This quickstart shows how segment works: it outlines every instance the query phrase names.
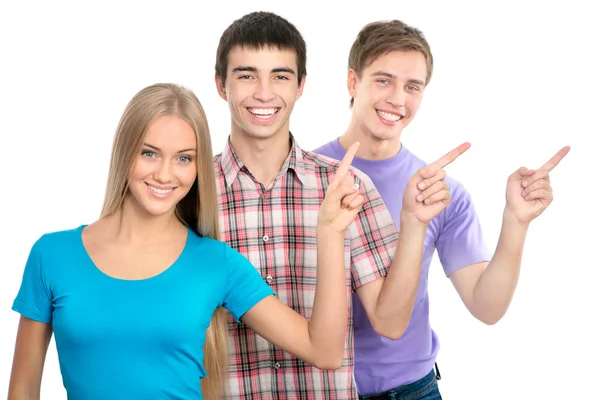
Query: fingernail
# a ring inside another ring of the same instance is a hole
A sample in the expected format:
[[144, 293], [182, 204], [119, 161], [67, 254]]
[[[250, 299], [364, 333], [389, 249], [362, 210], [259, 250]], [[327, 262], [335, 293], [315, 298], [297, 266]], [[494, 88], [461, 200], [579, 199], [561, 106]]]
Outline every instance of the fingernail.
[[358, 182], [357, 184], [356, 182], [353, 186], [354, 191], [355, 190], [358, 190], [359, 186]]
[[418, 202], [422, 201], [423, 197], [422, 194], [418, 194], [416, 198]]
[[527, 186], [528, 185], [528, 181], [526, 180], [523, 181], [523, 186]]
[[420, 189], [424, 189], [425, 185], [422, 181], [421, 183], [418, 184], [418, 186]]

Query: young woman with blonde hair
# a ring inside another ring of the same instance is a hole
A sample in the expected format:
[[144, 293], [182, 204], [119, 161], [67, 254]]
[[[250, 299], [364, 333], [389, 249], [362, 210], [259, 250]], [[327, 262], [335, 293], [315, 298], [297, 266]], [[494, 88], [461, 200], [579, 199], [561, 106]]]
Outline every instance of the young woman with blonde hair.
[[248, 260], [219, 239], [219, 219], [210, 135], [206, 117], [199, 101], [191, 91], [173, 84], [156, 84], [141, 90], [128, 104], [118, 126], [114, 140], [104, 207], [100, 219], [91, 224], [43, 235], [32, 247], [13, 309], [21, 314], [9, 387], [8, 399], [39, 399], [41, 378], [50, 338], [54, 333], [63, 381], [69, 399], [220, 399], [227, 339], [223, 308], [277, 346], [322, 369], [335, 369], [341, 364], [348, 316], [345, 271], [343, 252], [345, 231], [360, 210], [363, 200], [348, 170], [358, 144], [354, 145], [343, 160], [320, 208], [316, 233], [319, 256], [318, 279], [314, 310], [310, 322], [279, 301]]

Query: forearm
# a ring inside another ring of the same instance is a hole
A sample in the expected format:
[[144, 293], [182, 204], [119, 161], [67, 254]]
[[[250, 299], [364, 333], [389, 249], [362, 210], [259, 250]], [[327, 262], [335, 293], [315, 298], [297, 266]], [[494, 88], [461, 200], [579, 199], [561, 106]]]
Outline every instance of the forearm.
[[500, 235], [494, 255], [474, 287], [472, 312], [476, 318], [487, 324], [493, 324], [500, 320], [508, 309], [518, 282], [523, 250], [527, 233], [528, 225], [520, 222], [505, 210], [503, 217], [503, 221]]
[[8, 396], [8, 400], [40, 400], [41, 378], [41, 372], [38, 374], [33, 371], [28, 370], [22, 362], [17, 362], [19, 361], [16, 356], [15, 358], [9, 383]]
[[407, 328], [412, 312], [419, 284], [421, 269], [423, 248], [427, 225], [417, 220], [411, 215], [401, 214], [401, 228], [399, 233], [397, 247], [394, 259], [380, 291], [374, 312], [374, 329], [380, 334], [390, 338], [397, 339], [401, 337]]
[[308, 326], [311, 345], [317, 358], [316, 365], [323, 365], [327, 368], [337, 368], [342, 363], [348, 319], [348, 302], [345, 261], [344, 256], [344, 235], [325, 227], [317, 226], [317, 280], [313, 311]]
[[16, 340], [8, 391], [8, 400], [39, 400], [40, 396], [42, 376], [47, 350], [52, 334], [52, 328], [50, 324], [41, 323], [21, 316]]
[[7, 400], [40, 400], [40, 393], [39, 391], [31, 390], [26, 390], [12, 389], [13, 388], [9, 389]]

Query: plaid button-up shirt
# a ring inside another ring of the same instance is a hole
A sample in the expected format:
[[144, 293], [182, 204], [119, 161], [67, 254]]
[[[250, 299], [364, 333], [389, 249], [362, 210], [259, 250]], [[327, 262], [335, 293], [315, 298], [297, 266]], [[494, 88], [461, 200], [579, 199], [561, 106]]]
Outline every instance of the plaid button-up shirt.
[[[337, 170], [338, 161], [301, 149], [291, 134], [291, 150], [281, 169], [271, 184], [267, 188], [257, 181], [234, 153], [229, 140], [223, 152], [214, 157], [219, 204], [222, 239], [246, 257], [273, 288], [280, 300], [307, 318], [311, 317], [316, 286], [317, 256], [316, 228], [318, 211], [328, 185]], [[343, 365], [336, 371], [322, 371], [283, 351], [268, 342], [242, 323], [237, 323], [230, 317], [230, 346], [228, 398], [260, 400], [276, 399], [299, 400], [328, 399], [356, 399], [358, 395], [353, 377], [354, 362], [352, 317], [349, 321]], [[362, 210], [346, 232], [345, 245], [346, 273], [349, 299], [353, 289], [386, 275], [395, 253], [397, 238], [397, 231], [393, 221], [373, 183], [360, 171], [352, 168], [365, 200]], [[351, 315], [350, 302], [347, 311]]]

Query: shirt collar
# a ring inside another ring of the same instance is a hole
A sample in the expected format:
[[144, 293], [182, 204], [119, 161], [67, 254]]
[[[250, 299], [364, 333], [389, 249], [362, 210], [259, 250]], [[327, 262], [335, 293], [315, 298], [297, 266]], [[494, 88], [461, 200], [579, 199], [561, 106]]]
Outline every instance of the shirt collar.
[[[289, 134], [291, 144], [289, 152], [276, 178], [277, 179], [289, 169], [293, 170], [300, 181], [305, 185], [308, 181], [308, 175], [311, 169], [304, 157], [304, 152], [291, 132]], [[234, 151], [229, 137], [221, 157], [221, 167], [223, 171], [227, 187], [233, 183], [242, 169], [247, 169], [242, 161]]]

